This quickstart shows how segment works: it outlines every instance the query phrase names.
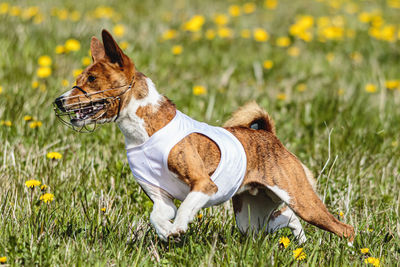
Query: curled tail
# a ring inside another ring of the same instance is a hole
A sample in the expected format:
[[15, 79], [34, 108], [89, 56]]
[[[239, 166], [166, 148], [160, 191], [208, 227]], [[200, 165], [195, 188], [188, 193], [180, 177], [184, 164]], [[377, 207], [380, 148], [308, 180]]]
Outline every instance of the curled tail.
[[224, 127], [243, 127], [252, 128], [258, 130], [264, 130], [275, 134], [275, 127], [274, 122], [267, 112], [260, 107], [256, 102], [252, 101], [237, 109], [229, 120], [225, 122]]

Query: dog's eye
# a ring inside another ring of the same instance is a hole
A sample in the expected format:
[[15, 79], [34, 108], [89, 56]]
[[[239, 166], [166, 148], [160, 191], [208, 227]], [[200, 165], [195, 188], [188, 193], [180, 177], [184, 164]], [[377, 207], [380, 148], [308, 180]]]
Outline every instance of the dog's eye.
[[95, 81], [96, 79], [96, 77], [91, 75], [89, 76], [88, 77], [88, 81], [91, 82]]

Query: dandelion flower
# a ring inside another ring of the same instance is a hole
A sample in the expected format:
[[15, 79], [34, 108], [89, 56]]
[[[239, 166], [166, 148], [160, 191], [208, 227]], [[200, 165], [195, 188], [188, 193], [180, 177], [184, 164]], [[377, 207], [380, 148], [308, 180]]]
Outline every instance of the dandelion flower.
[[256, 28], [253, 33], [253, 35], [254, 39], [258, 42], [266, 42], [269, 38], [269, 34], [264, 29], [260, 28]]
[[278, 94], [277, 95], [277, 99], [283, 101], [287, 99], [287, 97], [285, 93], [280, 93]]
[[83, 69], [74, 69], [73, 71], [73, 75], [75, 78], [79, 76], [83, 71]]
[[344, 89], [340, 88], [337, 93], [339, 96], [343, 95], [344, 93]]
[[232, 5], [228, 8], [230, 9], [228, 10], [231, 16], [234, 17], [240, 16], [241, 12], [240, 6], [236, 5]]
[[198, 217], [199, 221], [200, 220], [203, 218], [203, 214], [201, 213], [199, 213], [197, 217]]
[[42, 126], [42, 122], [40, 121], [33, 121], [29, 123], [29, 127], [32, 129], [39, 128]]
[[9, 120], [1, 120], [0, 123], [0, 125], [10, 127], [12, 126], [12, 122]]
[[205, 37], [209, 40], [211, 40], [215, 38], [216, 34], [215, 30], [212, 29], [208, 29], [205, 33]]
[[248, 29], [244, 29], [242, 30], [241, 30], [240, 34], [242, 38], [247, 39], [249, 39], [251, 36], [251, 31]]
[[83, 66], [87, 66], [91, 64], [91, 60], [90, 57], [83, 57], [81, 61]]
[[256, 7], [255, 3], [251, 2], [247, 2], [249, 3], [245, 3], [243, 6], [243, 10], [245, 14], [250, 14], [254, 12], [256, 8]]
[[291, 42], [289, 38], [285, 36], [277, 38], [276, 43], [277, 46], [282, 47], [287, 47], [289, 46]]
[[361, 248], [360, 250], [362, 254], [366, 254], [369, 253], [369, 248]]
[[55, 49], [55, 53], [57, 54], [61, 54], [66, 52], [66, 48], [62, 45], [57, 45]]
[[218, 29], [218, 36], [221, 38], [229, 38], [233, 37], [233, 32], [230, 28], [226, 27], [222, 27]]
[[290, 56], [294, 57], [298, 57], [300, 53], [300, 49], [297, 47], [295, 46], [291, 46], [293, 47], [290, 47], [287, 51]]
[[215, 15], [214, 19], [214, 23], [218, 25], [218, 26], [222, 26], [227, 24], [229, 20], [228, 16], [227, 16], [224, 14], [219, 14]]
[[47, 67], [51, 66], [52, 62], [52, 59], [47, 55], [44, 55], [40, 57], [39, 56], [38, 63], [41, 67]]
[[114, 25], [113, 32], [116, 35], [114, 36], [121, 37], [125, 34], [125, 29], [124, 25], [120, 24], [119, 24], [115, 26]]
[[4, 87], [0, 86], [0, 95], [2, 93], [3, 89], [3, 88]]
[[181, 54], [183, 51], [183, 47], [180, 45], [174, 45], [171, 50], [172, 54], [177, 55]]
[[304, 92], [307, 88], [307, 85], [305, 83], [301, 83], [296, 86], [296, 90], [300, 92]]
[[369, 257], [363, 261], [367, 264], [371, 264], [375, 267], [379, 267], [380, 265], [380, 260], [377, 258], [371, 257]]
[[39, 82], [37, 81], [33, 81], [31, 85], [33, 89], [35, 89], [39, 87]]
[[285, 249], [286, 248], [290, 245], [290, 239], [288, 237], [284, 236], [285, 237], [281, 237], [279, 240], [279, 244], [283, 245]]
[[263, 67], [268, 70], [272, 68], [274, 64], [272, 60], [265, 60], [263, 63]]
[[161, 38], [164, 40], [169, 40], [173, 39], [177, 37], [178, 33], [176, 30], [172, 29], [167, 29], [169, 30], [164, 31]]
[[29, 115], [26, 115], [23, 117], [24, 121], [29, 121], [33, 120], [33, 117]]
[[48, 152], [46, 156], [48, 159], [57, 160], [62, 158], [62, 154], [57, 152]]
[[389, 80], [385, 82], [385, 87], [390, 90], [397, 89], [395, 88], [400, 88], [400, 80]]
[[377, 90], [377, 86], [373, 84], [369, 83], [365, 85], [365, 91], [369, 93], [375, 93]]
[[51, 75], [52, 71], [50, 67], [39, 67], [37, 71], [37, 76], [40, 78], [45, 78]]
[[300, 261], [306, 259], [306, 254], [303, 250], [303, 248], [299, 248], [293, 251], [293, 255], [294, 259], [297, 259], [295, 260]]
[[40, 187], [41, 191], [45, 191], [48, 187], [48, 186], [44, 184]]
[[264, 6], [268, 9], [272, 10], [276, 9], [276, 8], [278, 4], [277, 0], [266, 0], [264, 4]]
[[67, 52], [72, 51], [79, 51], [81, 46], [80, 47], [80, 42], [78, 40], [74, 39], [68, 39], [65, 43], [65, 49]]
[[69, 81], [65, 79], [64, 78], [61, 82], [62, 86], [67, 87], [69, 86]]
[[25, 184], [28, 188], [32, 188], [32, 189], [37, 186], [40, 186], [41, 182], [37, 180], [31, 179], [33, 180], [29, 180], [25, 182]]
[[2, 264], [7, 262], [7, 257], [5, 256], [1, 257], [0, 258], [0, 263], [2, 263]]
[[119, 45], [122, 50], [124, 50], [128, 48], [128, 42], [124, 41], [122, 41], [122, 43], [121, 41]]
[[344, 213], [341, 211], [338, 213], [340, 217], [344, 217]]
[[41, 196], [40, 197], [40, 201], [41, 199], [44, 203], [48, 203], [53, 201], [54, 199], [54, 195], [50, 193], [46, 193], [44, 194]]
[[207, 91], [206, 87], [199, 85], [195, 85], [197, 86], [194, 86], [192, 90], [194, 95], [198, 96], [199, 95], [204, 95], [208, 92]]
[[195, 15], [188, 21], [183, 24], [183, 29], [186, 31], [196, 32], [201, 30], [202, 27], [205, 22], [205, 20], [204, 16], [200, 15]]

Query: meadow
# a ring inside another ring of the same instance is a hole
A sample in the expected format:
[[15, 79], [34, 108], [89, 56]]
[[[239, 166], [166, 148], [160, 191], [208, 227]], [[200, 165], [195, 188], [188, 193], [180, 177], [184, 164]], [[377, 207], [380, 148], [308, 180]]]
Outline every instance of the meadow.
[[[0, 2], [0, 265], [76, 266], [206, 266], [397, 266], [400, 259], [400, 149], [400, 0], [341, 0], [191, 1], [177, 0], [119, 1], [115, 0], [57, 1], [10, 0]], [[127, 162], [123, 136], [116, 125], [105, 125], [91, 134], [78, 134], [57, 121], [52, 108], [53, 100], [73, 86], [74, 79], [91, 61], [89, 50], [90, 36], [99, 36], [103, 28], [108, 29], [135, 63], [137, 68], [153, 80], [159, 91], [174, 101], [179, 109], [193, 118], [220, 126], [236, 108], [250, 100], [256, 100], [275, 120], [278, 136], [284, 145], [311, 169], [318, 181], [318, 193], [333, 215], [356, 228], [356, 237], [352, 247], [334, 235], [302, 222], [309, 241], [302, 245], [297, 243], [287, 228], [275, 233], [243, 236], [236, 227], [230, 204], [202, 210], [185, 235], [178, 240], [162, 242], [148, 222], [152, 204], [134, 180]]]

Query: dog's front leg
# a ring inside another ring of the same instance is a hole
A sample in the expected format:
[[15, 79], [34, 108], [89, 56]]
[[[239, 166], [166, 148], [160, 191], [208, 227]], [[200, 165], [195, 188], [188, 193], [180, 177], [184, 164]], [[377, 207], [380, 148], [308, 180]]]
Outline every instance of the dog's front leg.
[[172, 230], [172, 223], [170, 222], [175, 216], [177, 207], [174, 204], [171, 196], [163, 190], [158, 187], [152, 185], [148, 183], [142, 181], [138, 181], [138, 182], [142, 188], [153, 202], [153, 209], [150, 215], [150, 221], [156, 231], [158, 235], [162, 240], [166, 241]]

